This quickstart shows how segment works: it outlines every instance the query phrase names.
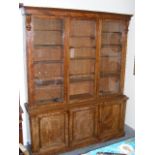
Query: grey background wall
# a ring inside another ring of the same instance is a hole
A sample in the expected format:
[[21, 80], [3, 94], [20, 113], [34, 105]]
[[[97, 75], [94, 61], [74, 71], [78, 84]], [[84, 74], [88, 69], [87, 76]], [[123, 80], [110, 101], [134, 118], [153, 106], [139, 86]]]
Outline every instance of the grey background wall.
[[[19, 1], [25, 4], [23, 5], [36, 6], [52, 7], [63, 8], [80, 9], [84, 10], [88, 10], [110, 12], [129, 14], [134, 14], [134, 0], [103, 0], [80, 0], [76, 1], [70, 0], [48, 0], [44, 1], [40, 0], [36, 1], [32, 0], [22, 0], [24, 1]], [[135, 96], [134, 92], [135, 88], [135, 78], [133, 74], [134, 60], [134, 41], [135, 43], [134, 36], [135, 32], [134, 23], [134, 16], [133, 16], [130, 23], [129, 28], [128, 38], [127, 55], [126, 69], [125, 80], [125, 87], [124, 92], [129, 98], [127, 105], [126, 114], [126, 118], [125, 120], [126, 124], [133, 128], [135, 128]], [[23, 103], [27, 102], [27, 98], [26, 75], [25, 70], [22, 69], [25, 68], [25, 57], [24, 53], [20, 52], [19, 54], [20, 60], [19, 58], [20, 80], [20, 91], [21, 103], [24, 110], [23, 121], [23, 125], [24, 141], [25, 145], [28, 141], [30, 144], [30, 137], [29, 130], [28, 117], [24, 108]], [[19, 32], [18, 30], [20, 41], [18, 46], [20, 51], [23, 51], [24, 46], [23, 39], [24, 34], [23, 33], [23, 23], [22, 18], [20, 10], [17, 16], [17, 21], [19, 25], [18, 24]]]

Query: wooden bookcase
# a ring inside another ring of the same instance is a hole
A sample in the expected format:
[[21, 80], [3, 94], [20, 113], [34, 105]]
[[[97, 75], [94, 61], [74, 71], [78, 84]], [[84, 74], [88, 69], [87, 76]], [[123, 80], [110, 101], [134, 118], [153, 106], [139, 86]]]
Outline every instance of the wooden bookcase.
[[119, 137], [124, 135], [124, 125], [125, 109], [127, 98], [123, 93], [124, 84], [125, 64], [128, 26], [131, 15], [126, 15], [110, 13], [73, 10], [49, 8], [33, 7], [23, 6], [22, 11], [25, 22], [25, 33], [27, 60], [28, 94], [28, 110], [30, 123], [32, 150], [33, 154], [42, 155], [56, 154], [95, 143]]

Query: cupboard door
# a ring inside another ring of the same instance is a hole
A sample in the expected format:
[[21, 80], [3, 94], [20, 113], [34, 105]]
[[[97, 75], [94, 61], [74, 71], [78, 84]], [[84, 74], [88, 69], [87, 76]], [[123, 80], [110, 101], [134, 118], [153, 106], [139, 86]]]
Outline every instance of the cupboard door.
[[68, 145], [68, 116], [66, 112], [62, 111], [60, 112], [54, 112], [52, 113], [39, 115], [38, 117], [34, 118], [31, 119], [32, 133], [32, 151], [36, 152], [37, 151], [43, 151], [43, 152], [47, 150], [54, 151], [63, 149], [67, 147]]
[[120, 133], [123, 133], [124, 127], [124, 125], [125, 103], [121, 101], [119, 102], [111, 101], [113, 102], [106, 102], [100, 105], [100, 114], [99, 121], [100, 137], [104, 138], [105, 137], [111, 137]]
[[90, 107], [81, 107], [73, 109], [70, 111], [71, 115], [70, 120], [70, 132], [71, 138], [70, 136], [71, 145], [73, 146], [78, 145], [82, 145], [84, 144], [93, 142], [96, 138], [97, 126], [96, 121], [97, 123], [97, 108], [92, 106]]
[[32, 84], [33, 82], [33, 87], [29, 89], [33, 89], [33, 99], [36, 104], [55, 103], [63, 103], [64, 101], [64, 37], [65, 33], [64, 26], [64, 19], [54, 17], [50, 16], [32, 16], [32, 48], [31, 46], [32, 54], [32, 64], [33, 68], [31, 68], [33, 71], [33, 79], [31, 79]]
[[125, 42], [126, 38], [125, 37], [126, 27], [126, 23], [119, 20], [112, 20], [108, 19], [110, 20], [104, 20], [102, 21], [101, 36], [101, 40], [100, 59], [100, 69], [99, 67], [100, 72], [99, 91], [99, 95], [102, 96], [108, 94], [120, 93], [121, 91], [120, 85], [121, 83], [121, 77], [123, 66], [123, 61], [125, 54], [123, 53], [124, 51]]

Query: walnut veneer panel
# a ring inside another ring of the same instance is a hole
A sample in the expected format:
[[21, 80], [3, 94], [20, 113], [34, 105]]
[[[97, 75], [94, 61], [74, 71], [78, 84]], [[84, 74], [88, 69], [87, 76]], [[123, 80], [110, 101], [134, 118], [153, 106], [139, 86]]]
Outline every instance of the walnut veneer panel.
[[83, 107], [81, 108], [76, 108], [71, 110], [70, 128], [71, 136], [71, 145], [77, 145], [90, 142], [93, 141], [96, 137], [96, 123], [97, 109], [94, 107]]
[[111, 137], [116, 134], [123, 132], [124, 124], [124, 119], [125, 105], [124, 101], [114, 101], [110, 102], [105, 102], [105, 103], [103, 102], [100, 106], [100, 137], [104, 138], [109, 136], [110, 137]]
[[46, 114], [40, 114], [40, 115], [36, 117], [31, 119], [31, 125], [33, 130], [32, 130], [31, 134], [33, 142], [32, 145], [32, 150], [35, 152], [40, 152], [38, 151], [45, 152], [47, 151], [45, 150], [50, 150], [51, 152], [57, 150], [62, 149], [68, 146], [68, 117], [66, 112], [60, 111], [62, 112], [53, 112]]

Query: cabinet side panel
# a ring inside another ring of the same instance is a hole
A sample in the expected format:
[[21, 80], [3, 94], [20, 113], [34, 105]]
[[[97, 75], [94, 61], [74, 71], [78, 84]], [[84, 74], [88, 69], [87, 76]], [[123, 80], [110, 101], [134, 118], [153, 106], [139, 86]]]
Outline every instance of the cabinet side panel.
[[39, 121], [37, 117], [32, 117], [31, 119], [30, 117], [31, 127], [31, 138], [32, 148], [32, 152], [38, 152], [40, 147], [39, 140], [40, 142], [39, 137]]

